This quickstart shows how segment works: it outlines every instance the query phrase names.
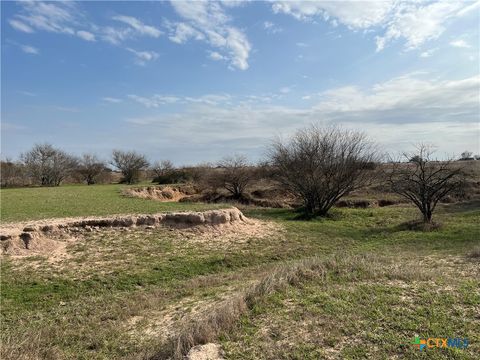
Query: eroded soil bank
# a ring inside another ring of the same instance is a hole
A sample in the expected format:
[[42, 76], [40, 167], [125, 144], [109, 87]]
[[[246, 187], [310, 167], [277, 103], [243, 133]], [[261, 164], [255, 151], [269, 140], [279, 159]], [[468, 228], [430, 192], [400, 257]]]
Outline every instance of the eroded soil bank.
[[0, 227], [1, 253], [14, 256], [37, 255], [51, 255], [62, 251], [68, 241], [73, 241], [79, 236], [86, 232], [98, 231], [102, 229], [116, 229], [120, 231], [124, 231], [131, 228], [140, 227], [148, 229], [164, 226], [175, 229], [190, 229], [203, 233], [213, 232], [220, 233], [231, 232], [248, 233], [259, 231], [259, 224], [255, 221], [247, 219], [238, 208], [228, 208], [230, 209], [212, 210], [201, 212], [185, 212], [163, 213], [143, 215], [126, 215], [106, 217], [64, 218], [21, 223], [13, 223]]

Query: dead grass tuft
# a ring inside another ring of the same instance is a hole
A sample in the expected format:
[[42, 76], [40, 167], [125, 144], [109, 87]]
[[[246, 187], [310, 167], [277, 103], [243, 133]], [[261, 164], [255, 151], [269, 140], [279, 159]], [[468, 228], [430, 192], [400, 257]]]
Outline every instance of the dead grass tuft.
[[194, 321], [185, 324], [180, 333], [172, 343], [173, 347], [173, 355], [174, 359], [182, 359], [189, 351], [193, 346], [200, 344], [205, 344], [214, 341], [223, 332], [227, 331], [233, 327], [242, 314], [247, 311], [247, 306], [244, 296], [237, 295], [225, 301], [219, 306], [212, 313], [201, 316]]
[[476, 247], [470, 251], [467, 255], [467, 258], [480, 260], [480, 247]]

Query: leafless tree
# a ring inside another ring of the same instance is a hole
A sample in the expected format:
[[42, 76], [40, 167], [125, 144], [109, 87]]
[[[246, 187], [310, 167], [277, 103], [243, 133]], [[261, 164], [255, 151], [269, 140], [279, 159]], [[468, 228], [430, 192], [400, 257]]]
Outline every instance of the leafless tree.
[[0, 185], [2, 188], [12, 186], [21, 186], [26, 184], [24, 167], [22, 164], [7, 158], [7, 159], [0, 161]]
[[463, 152], [462, 153], [460, 159], [461, 160], [474, 160], [473, 153], [473, 152], [467, 150]]
[[162, 179], [165, 179], [169, 177], [175, 170], [175, 168], [173, 164], [170, 160], [163, 160], [161, 161], [157, 161], [152, 165], [151, 170], [154, 174], [155, 178], [154, 177], [154, 181], [159, 181], [160, 183]]
[[138, 182], [140, 176], [140, 172], [150, 166], [145, 156], [134, 151], [128, 151], [114, 150], [112, 154], [112, 160], [111, 164], [117, 168], [122, 173], [123, 177], [123, 182], [130, 184]]
[[46, 186], [59, 186], [64, 179], [73, 172], [77, 164], [77, 160], [72, 156], [61, 150], [56, 148], [49, 144], [37, 144], [29, 151], [21, 155], [21, 158], [25, 166], [26, 171], [29, 177], [32, 178], [33, 182]]
[[254, 179], [255, 177], [255, 170], [248, 162], [247, 158], [242, 155], [227, 156], [217, 163], [218, 170], [210, 175], [214, 183], [230, 192], [233, 198], [238, 199], [243, 198], [245, 191]]
[[322, 128], [313, 125], [307, 128], [300, 130], [287, 142], [277, 139], [272, 145], [269, 152], [270, 163], [275, 168], [275, 176], [285, 188], [303, 199], [304, 211], [307, 216], [325, 216], [333, 205], [342, 197], [362, 186], [372, 179], [373, 175], [372, 168], [377, 160], [377, 153], [374, 146], [363, 133], [334, 127]]
[[84, 181], [89, 185], [95, 184], [97, 181], [97, 179], [104, 170], [105, 168], [105, 163], [99, 159], [96, 155], [92, 154], [83, 154], [79, 161], [78, 172]]
[[431, 223], [433, 213], [439, 201], [446, 197], [449, 193], [462, 187], [465, 181], [465, 175], [460, 166], [456, 166], [454, 160], [439, 161], [433, 160], [432, 156], [435, 152], [431, 146], [420, 144], [414, 153], [404, 153], [403, 158], [411, 160], [407, 163], [395, 162], [391, 162], [387, 168], [385, 177], [392, 190], [392, 191], [409, 200], [420, 210], [423, 216], [423, 223]]

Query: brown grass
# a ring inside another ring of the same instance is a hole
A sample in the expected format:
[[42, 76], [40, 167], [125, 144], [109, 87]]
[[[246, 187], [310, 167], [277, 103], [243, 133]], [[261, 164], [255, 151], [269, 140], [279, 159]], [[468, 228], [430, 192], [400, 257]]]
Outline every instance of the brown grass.
[[474, 249], [470, 251], [467, 255], [468, 258], [472, 259], [476, 259], [480, 260], [480, 247], [475, 247]]
[[191, 348], [197, 345], [213, 342], [221, 335], [227, 333], [234, 327], [241, 316], [267, 296], [285, 289], [289, 286], [299, 286], [303, 281], [314, 280], [325, 282], [332, 277], [340, 277], [355, 280], [375, 279], [381, 277], [397, 280], [426, 280], [430, 275], [424, 270], [411, 264], [406, 266], [370, 255], [344, 257], [336, 256], [326, 260], [316, 257], [288, 263], [279, 266], [255, 284], [225, 300], [216, 307], [214, 311], [204, 314], [188, 320], [183, 324], [179, 333], [168, 341], [159, 352], [150, 359], [183, 359], [188, 353]]

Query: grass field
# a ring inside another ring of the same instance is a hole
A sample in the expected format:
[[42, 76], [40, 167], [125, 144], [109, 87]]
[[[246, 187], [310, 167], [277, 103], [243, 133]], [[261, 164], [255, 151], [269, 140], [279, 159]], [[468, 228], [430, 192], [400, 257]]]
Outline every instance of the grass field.
[[[54, 264], [46, 256], [2, 260], [1, 318], [2, 328], [2, 359], [151, 359], [165, 357], [165, 340], [190, 318], [201, 319], [201, 314], [218, 311], [220, 304], [251, 286], [280, 267], [290, 269], [293, 264], [314, 260], [315, 266], [302, 268], [295, 280], [264, 294], [248, 305], [235, 321], [214, 334], [205, 334], [204, 338], [221, 343], [227, 359], [308, 359], [329, 358], [356, 359], [419, 358], [477, 359], [480, 348], [480, 267], [478, 258], [468, 257], [479, 244], [480, 202], [445, 205], [440, 208], [436, 220], [442, 223], [442, 228], [431, 232], [408, 231], [400, 225], [417, 216], [415, 208], [400, 206], [367, 209], [334, 209], [331, 218], [308, 221], [297, 220], [293, 210], [244, 208], [246, 216], [275, 223], [279, 231], [267, 236], [234, 237], [229, 240], [216, 236], [203, 240], [178, 231], [137, 229], [124, 232], [110, 230], [88, 233], [82, 239], [67, 246], [68, 257]], [[192, 208], [182, 204], [164, 204], [140, 199], [120, 198], [118, 186], [74, 187], [51, 189], [2, 190], [2, 211], [10, 221], [44, 217], [156, 211]], [[470, 345], [466, 350], [436, 349], [420, 352], [410, 345], [415, 335], [423, 337], [460, 337], [469, 339]], [[44, 202], [50, 190], [61, 209], [50, 209]], [[16, 204], [5, 203], [5, 198], [22, 200]], [[34, 196], [23, 199], [30, 190]], [[70, 203], [76, 198], [83, 198], [75, 204]]]
[[1, 222], [8, 222], [61, 217], [139, 213], [150, 213], [177, 210], [187, 210], [191, 209], [202, 210], [220, 206], [197, 204], [171, 203], [164, 203], [135, 198], [128, 198], [120, 194], [125, 185], [111, 184], [107, 185], [94, 185], [90, 186], [80, 185], [67, 185], [59, 187], [13, 188], [0, 189], [1, 213]]

